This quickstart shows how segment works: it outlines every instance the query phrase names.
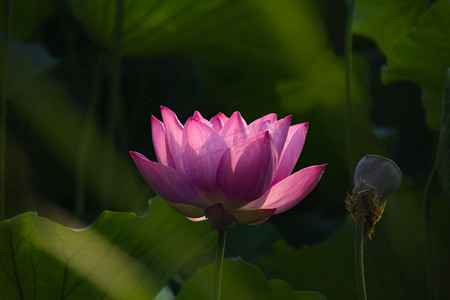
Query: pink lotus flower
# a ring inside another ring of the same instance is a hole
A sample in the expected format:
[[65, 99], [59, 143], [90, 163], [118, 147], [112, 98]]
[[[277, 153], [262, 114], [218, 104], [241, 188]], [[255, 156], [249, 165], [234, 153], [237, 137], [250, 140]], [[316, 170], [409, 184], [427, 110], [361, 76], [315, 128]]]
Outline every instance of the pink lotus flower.
[[291, 116], [278, 120], [276, 114], [269, 114], [247, 125], [239, 112], [235, 111], [229, 119], [221, 112], [208, 121], [198, 112], [188, 119], [184, 126], [179, 121], [175, 113], [166, 107], [161, 107], [162, 122], [152, 115], [152, 137], [158, 163], [149, 160], [140, 153], [130, 152], [135, 164], [150, 187], [179, 212], [194, 221], [209, 219], [211, 225], [215, 230], [220, 230], [235, 222], [254, 225], [264, 222], [273, 214], [279, 214], [293, 207], [306, 197], [318, 183], [324, 171], [325, 165], [310, 166], [290, 175], [302, 150], [308, 126], [308, 122], [290, 126]]

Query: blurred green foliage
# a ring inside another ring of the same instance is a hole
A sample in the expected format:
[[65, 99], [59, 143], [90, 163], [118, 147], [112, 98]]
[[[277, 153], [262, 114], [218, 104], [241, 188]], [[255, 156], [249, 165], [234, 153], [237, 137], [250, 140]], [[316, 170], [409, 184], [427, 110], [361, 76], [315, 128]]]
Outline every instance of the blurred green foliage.
[[[12, 33], [17, 40], [31, 40], [36, 31], [38, 26], [45, 20], [55, 15], [57, 8], [57, 4], [60, 0], [48, 0], [38, 1], [19, 0], [17, 1], [13, 1], [14, 11], [12, 15]], [[0, 11], [3, 21], [3, 14], [6, 0], [0, 3]], [[4, 29], [4, 22], [0, 22], [0, 29], [2, 33]]]
[[[230, 229], [226, 255], [231, 258], [240, 255], [246, 260], [259, 265], [262, 271], [241, 261], [227, 262], [230, 268], [237, 268], [245, 281], [254, 276], [243, 289], [258, 285], [263, 291], [307, 299], [283, 282], [265, 281], [265, 277], [284, 279], [296, 290], [317, 290], [330, 299], [350, 299], [354, 294], [351, 223], [345, 222], [344, 200], [346, 191], [350, 191], [352, 170], [346, 170], [344, 59], [343, 51], [347, 1], [311, 0], [254, 1], [220, 0], [209, 1], [107, 0], [17, 0], [13, 2], [12, 43], [7, 116], [6, 171], [6, 215], [10, 217], [31, 210], [64, 225], [80, 227], [90, 223], [105, 209], [143, 213], [152, 192], [141, 178], [128, 155], [128, 150], [136, 150], [152, 157], [150, 114], [159, 115], [159, 105], [166, 105], [176, 112], [183, 123], [196, 109], [208, 118], [220, 111], [229, 115], [238, 109], [249, 122], [272, 111], [281, 116], [293, 114], [293, 123], [310, 121], [306, 143], [297, 168], [323, 163], [329, 164], [320, 184], [300, 205], [258, 227], [235, 226]], [[405, 176], [403, 189], [389, 198], [385, 214], [366, 250], [368, 297], [384, 299], [423, 299], [425, 292], [423, 245], [420, 202], [426, 177], [436, 161], [437, 131], [441, 127], [438, 166], [447, 199], [438, 185], [433, 190], [432, 222], [442, 296], [449, 293], [446, 272], [450, 265], [447, 255], [450, 244], [445, 230], [448, 226], [448, 124], [448, 96], [442, 105], [446, 69], [450, 66], [449, 47], [450, 17], [448, 1], [378, 1], [358, 0], [354, 16], [353, 123], [355, 161], [365, 154], [378, 154], [395, 159]], [[170, 284], [175, 293], [185, 281], [179, 297], [190, 297], [191, 289], [203, 284], [209, 269], [190, 276], [211, 261], [210, 255], [200, 253], [187, 264], [163, 261], [158, 274], [165, 277], [156, 285], [159, 290], [178, 272]], [[5, 236], [0, 242], [0, 251], [11, 254], [8, 245], [16, 245], [8, 235], [16, 222], [31, 232], [26, 245], [38, 238], [40, 243], [55, 243], [55, 252], [62, 247], [39, 229], [41, 225], [67, 233], [68, 244], [91, 230], [79, 233], [28, 213], [1, 223]], [[155, 215], [140, 219], [133, 215], [106, 213], [99, 218], [119, 225], [120, 218], [150, 221]], [[117, 120], [110, 116], [112, 90], [120, 92]], [[177, 213], [163, 208], [168, 220], [152, 225], [167, 231]], [[60, 271], [63, 266], [59, 257], [35, 251]], [[206, 224], [188, 223], [194, 237], [203, 234]], [[150, 251], [161, 244], [140, 238]], [[137, 265], [147, 270], [148, 262], [132, 255]], [[100, 233], [107, 239], [113, 237], [112, 228]], [[76, 279], [84, 275], [70, 269], [69, 275]], [[113, 75], [120, 75], [120, 86], [114, 86]], [[88, 277], [86, 284], [98, 290]], [[31, 267], [24, 262], [22, 272]], [[5, 12], [1, 1], [0, 16]], [[7, 263], [0, 270], [10, 270]], [[117, 54], [122, 56], [118, 67]]]

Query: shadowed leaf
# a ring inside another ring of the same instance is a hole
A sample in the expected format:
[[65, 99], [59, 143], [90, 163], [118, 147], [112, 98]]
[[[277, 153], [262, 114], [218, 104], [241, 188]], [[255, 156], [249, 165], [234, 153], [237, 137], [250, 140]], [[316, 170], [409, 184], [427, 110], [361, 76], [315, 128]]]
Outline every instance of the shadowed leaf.
[[380, 1], [364, 0], [356, 1], [355, 13], [353, 23], [353, 29], [354, 33], [366, 36], [375, 40], [378, 45], [385, 55], [389, 55], [390, 51], [397, 40], [405, 31], [414, 25], [421, 16], [426, 12], [427, 0], [384, 0]]
[[[256, 266], [249, 264], [239, 258], [235, 260], [225, 260], [223, 267], [221, 293], [221, 300], [241, 299], [252, 300], [274, 300], [281, 299], [304, 300], [325, 300], [324, 296], [317, 292], [302, 292], [293, 290], [287, 283], [280, 280], [274, 280], [266, 281], [264, 275]], [[185, 284], [178, 295], [177, 300], [191, 300], [189, 299], [204, 300], [211, 299], [214, 273], [214, 265], [213, 263], [190, 278]]]
[[427, 111], [427, 122], [430, 127], [436, 130], [440, 128], [442, 89], [444, 84], [445, 72], [450, 63], [450, 21], [450, 2], [446, 1], [437, 1], [426, 13], [416, 27], [407, 32], [397, 40], [388, 58], [387, 67], [387, 71], [383, 79], [386, 83], [398, 80], [408, 80], [419, 84], [423, 89], [423, 101]]

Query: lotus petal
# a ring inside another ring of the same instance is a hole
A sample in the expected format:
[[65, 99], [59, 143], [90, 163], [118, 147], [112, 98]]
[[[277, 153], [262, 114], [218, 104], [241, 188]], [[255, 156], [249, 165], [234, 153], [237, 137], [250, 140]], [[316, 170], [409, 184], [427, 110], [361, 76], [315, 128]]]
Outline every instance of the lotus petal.
[[239, 112], [234, 112], [228, 121], [224, 125], [220, 132], [220, 134], [224, 139], [228, 146], [229, 147], [241, 142], [249, 137], [249, 135], [246, 123]]
[[212, 118], [211, 118], [210, 122], [215, 130], [218, 132], [222, 129], [224, 125], [228, 120], [230, 118], [226, 117], [223, 113], [218, 113], [217, 115]]
[[230, 210], [230, 214], [231, 213], [237, 218], [239, 223], [246, 224], [258, 224], [263, 221], [267, 220], [270, 216], [272, 216], [276, 209], [257, 209], [253, 210], [241, 209], [238, 209], [234, 210]]
[[209, 127], [213, 127], [212, 126], [211, 122], [204, 118], [203, 117], [200, 112], [196, 111], [195, 111], [192, 118], [196, 119], [196, 120], [201, 122], [209, 126]]
[[175, 166], [178, 170], [183, 172], [184, 168], [182, 158], [182, 147], [183, 125], [179, 121], [175, 113], [166, 107], [162, 106], [161, 111], [163, 121], [166, 133], [166, 141], [169, 147], [172, 158]]
[[201, 190], [208, 192], [213, 192], [217, 190], [216, 175], [219, 162], [223, 154], [227, 150], [227, 146], [222, 137], [213, 129], [204, 123], [193, 118], [189, 118], [185, 125], [183, 135], [183, 157], [185, 172], [196, 184]]
[[270, 136], [271, 136], [273, 141], [274, 147], [278, 155], [280, 155], [281, 154], [284, 147], [289, 130], [291, 121], [291, 116], [288, 116], [274, 123], [269, 126], [269, 130]]
[[269, 188], [260, 198], [253, 201], [241, 209], [276, 209], [275, 214], [279, 214], [291, 208], [297, 204], [307, 196], [312, 191], [319, 181], [325, 169], [326, 165], [311, 166], [303, 169], [291, 175]]
[[166, 142], [166, 137], [165, 133], [164, 124], [152, 115], [151, 117], [152, 135], [152, 139], [155, 151], [156, 156], [159, 163], [166, 166], [174, 167], [174, 163], [168, 146]]
[[231, 147], [224, 153], [219, 163], [217, 175], [217, 182], [223, 193], [226, 195], [227, 199], [223, 206], [229, 209], [242, 206], [262, 195], [271, 183], [275, 171], [276, 153], [271, 139], [268, 132], [266, 131]]
[[167, 201], [171, 206], [181, 214], [191, 219], [191, 220], [195, 220], [203, 218], [204, 221], [207, 218], [204, 218], [205, 214], [204, 212], [204, 208], [192, 205], [186, 204], [176, 203], [168, 201]]
[[253, 136], [265, 131], [268, 130], [271, 124], [277, 121], [277, 115], [273, 113], [266, 115], [254, 121], [248, 125], [248, 128], [250, 136]]
[[210, 205], [198, 190], [190, 179], [180, 172], [175, 169], [151, 161], [141, 154], [140, 153], [131, 151], [130, 153], [135, 163], [141, 174], [149, 185], [150, 185], [155, 192], [168, 201], [176, 203], [186, 204], [203, 207]]
[[287, 136], [284, 148], [279, 159], [279, 163], [276, 174], [272, 183], [272, 186], [285, 178], [291, 174], [295, 166], [302, 151], [306, 136], [308, 127], [308, 123], [306, 121], [305, 123], [297, 124], [290, 127]]

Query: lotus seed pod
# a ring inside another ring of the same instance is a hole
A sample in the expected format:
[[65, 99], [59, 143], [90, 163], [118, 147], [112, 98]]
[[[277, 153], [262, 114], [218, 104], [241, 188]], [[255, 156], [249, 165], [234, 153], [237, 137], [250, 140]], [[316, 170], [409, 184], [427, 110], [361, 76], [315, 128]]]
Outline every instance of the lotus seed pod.
[[369, 190], [375, 190], [380, 197], [383, 198], [394, 191], [400, 186], [402, 179], [402, 174], [398, 166], [392, 160], [376, 155], [366, 155], [357, 164], [354, 175], [355, 194]]

